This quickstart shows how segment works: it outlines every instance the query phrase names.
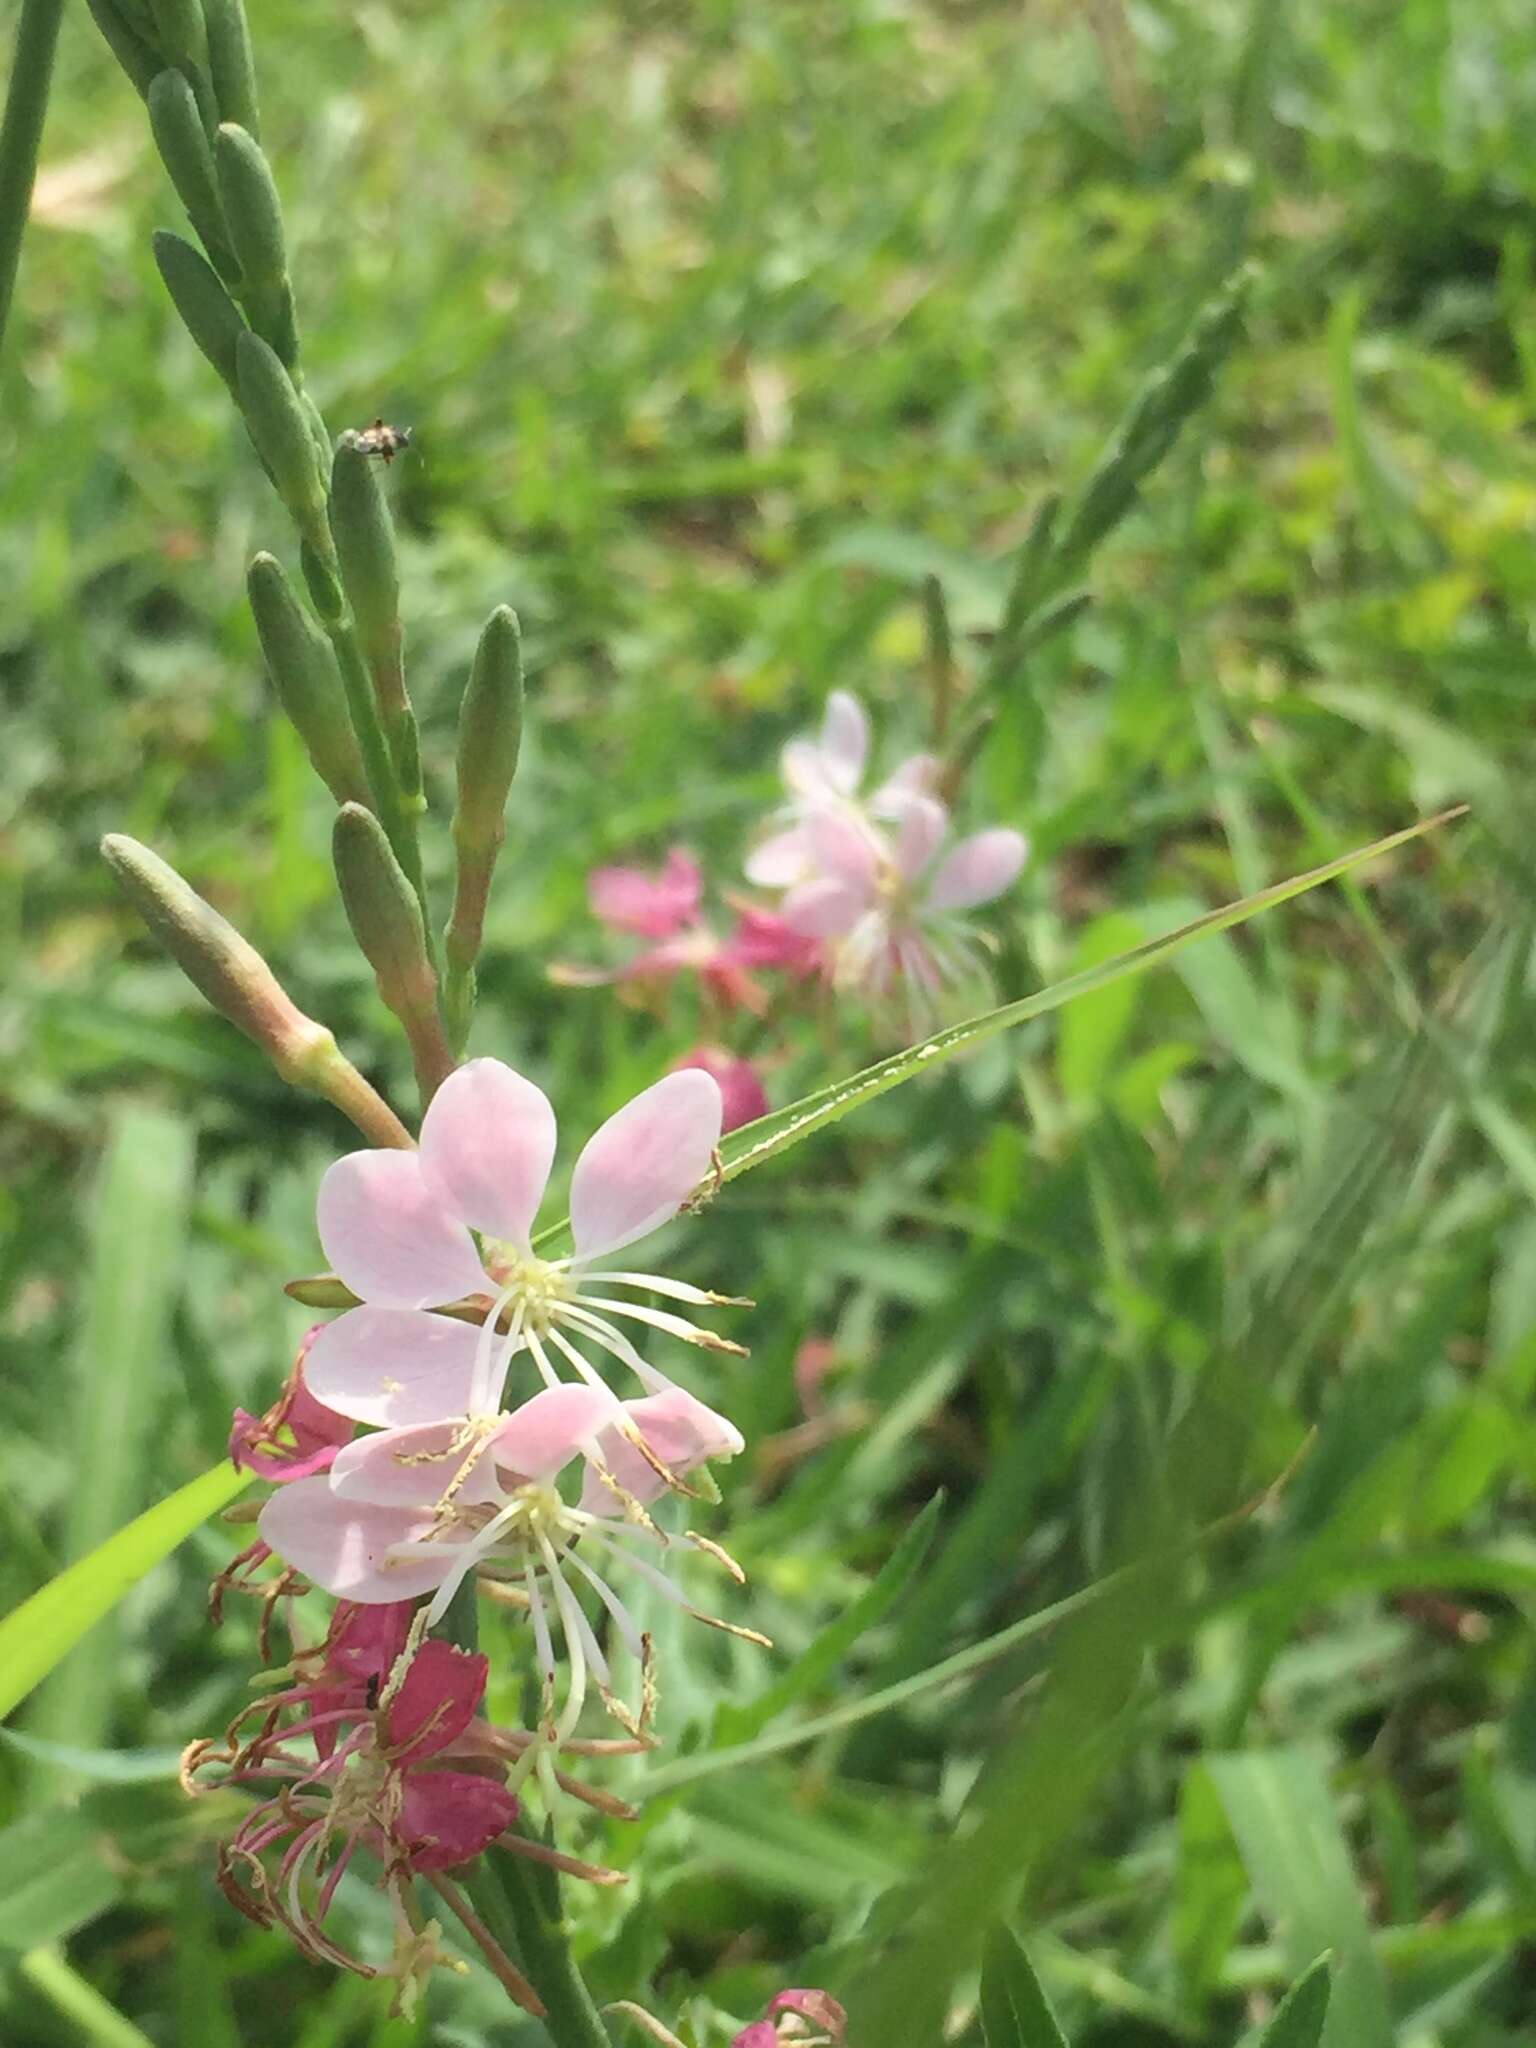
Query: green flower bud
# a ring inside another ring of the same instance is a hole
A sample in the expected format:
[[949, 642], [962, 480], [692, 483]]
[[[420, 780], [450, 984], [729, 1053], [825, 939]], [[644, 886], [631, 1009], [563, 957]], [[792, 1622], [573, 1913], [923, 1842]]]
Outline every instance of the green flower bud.
[[238, 400], [237, 345], [247, 330], [242, 316], [208, 262], [188, 241], [163, 229], [153, 236], [154, 257], [172, 301], [190, 336]]
[[315, 768], [339, 803], [368, 801], [367, 785], [357, 741], [351, 726], [339, 672], [329, 641], [299, 604], [279, 563], [268, 553], [256, 555], [248, 570], [247, 590], [269, 676], [281, 706], [299, 734]]
[[155, 78], [147, 94], [148, 112], [157, 147], [190, 221], [217, 269], [229, 282], [238, 284], [241, 273], [226, 233], [211, 151], [191, 88], [181, 71], [167, 68]]
[[381, 996], [401, 1023], [409, 1040], [424, 1104], [454, 1066], [437, 1008], [437, 983], [428, 952], [421, 905], [374, 813], [351, 802], [340, 809], [333, 828], [333, 859], [349, 923], [375, 974]]
[[475, 998], [475, 965], [481, 949], [485, 913], [495, 864], [505, 836], [505, 806], [519, 757], [523, 712], [523, 678], [519, 624], [510, 606], [495, 610], [483, 630], [461, 707], [457, 743], [457, 799], [452, 831], [456, 854], [456, 880], [453, 907], [445, 938], [446, 972], [445, 1005], [450, 1042], [461, 1053], [466, 1042]]
[[204, 0], [211, 78], [220, 120], [241, 125], [254, 138], [259, 136], [259, 119], [256, 80], [247, 20], [242, 0]]
[[252, 136], [241, 126], [226, 121], [218, 128], [214, 143], [216, 175], [227, 229], [244, 277], [243, 294], [252, 323], [289, 367], [297, 360], [297, 336], [287, 264], [286, 240], [279, 197], [267, 159]]
[[299, 1010], [259, 953], [166, 862], [126, 835], [108, 835], [100, 845], [104, 857], [153, 934], [210, 1004], [265, 1051], [283, 1079], [311, 1088], [339, 1107], [374, 1144], [408, 1148], [411, 1138], [385, 1102], [338, 1050], [331, 1032]]
[[239, 404], [255, 448], [267, 466], [276, 487], [303, 534], [324, 554], [330, 549], [325, 520], [325, 494], [307, 418], [291, 378], [271, 346], [248, 329], [236, 338], [236, 367]]
[[156, 33], [154, 39], [164, 65], [170, 65], [183, 72], [192, 91], [205, 128], [211, 133], [217, 121], [217, 113], [208, 72], [208, 49], [206, 27], [201, 0], [150, 0]]
[[164, 67], [160, 56], [115, 0], [86, 0], [96, 24], [114, 57], [141, 95], [146, 95], [152, 82]]
[[418, 804], [421, 788], [418, 738], [404, 678], [397, 567], [392, 522], [375, 466], [351, 434], [342, 435], [332, 463], [329, 519], [343, 582], [372, 681], [397, 778], [408, 807]]

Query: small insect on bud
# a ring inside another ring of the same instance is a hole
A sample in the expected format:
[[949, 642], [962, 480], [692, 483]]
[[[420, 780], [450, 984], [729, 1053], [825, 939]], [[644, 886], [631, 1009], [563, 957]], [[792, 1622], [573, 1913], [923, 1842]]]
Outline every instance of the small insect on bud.
[[412, 433], [410, 429], [393, 426], [378, 416], [369, 428], [357, 430], [350, 436], [352, 445], [365, 456], [380, 458], [387, 467], [412, 444]]
[[375, 1146], [410, 1147], [411, 1137], [385, 1102], [340, 1052], [330, 1031], [300, 1011], [259, 953], [166, 862], [130, 837], [114, 834], [102, 840], [101, 853], [152, 933], [209, 1003], [262, 1049], [285, 1081], [314, 1090], [342, 1110]]

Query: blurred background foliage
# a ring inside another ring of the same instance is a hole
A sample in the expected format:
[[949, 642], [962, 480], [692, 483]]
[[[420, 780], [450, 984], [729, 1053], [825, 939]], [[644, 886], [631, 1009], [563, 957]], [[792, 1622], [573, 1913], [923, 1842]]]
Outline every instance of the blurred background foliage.
[[[1246, 333], [1209, 406], [1095, 568], [1093, 610], [1034, 662], [981, 753], [969, 808], [1030, 830], [1037, 857], [998, 923], [1002, 993], [1029, 989], [1457, 797], [1474, 816], [1359, 877], [977, 1052], [741, 1184], [677, 1239], [683, 1271], [756, 1298], [752, 1361], [703, 1385], [750, 1438], [715, 1525], [753, 1575], [739, 1611], [776, 1637], [774, 1657], [663, 1629], [665, 1754], [616, 1775], [660, 1786], [640, 1824], [575, 1837], [634, 1873], [624, 1893], [574, 1901], [592, 1982], [721, 2043], [785, 1981], [849, 1995], [869, 2044], [974, 2043], [981, 1926], [1011, 1916], [1079, 2048], [1238, 2042], [1324, 1947], [1336, 1956], [1331, 2048], [1514, 2048], [1536, 2025], [1535, 1260], [1529, 805], [1536, 507], [1536, 25], [1524, 0], [1105, 0], [1024, 8], [982, 0], [523, 0], [382, 0], [331, 11], [266, 0], [253, 23], [314, 388], [332, 423], [409, 422], [416, 448], [395, 470], [413, 684], [441, 817], [457, 699], [482, 617], [514, 602], [530, 647], [530, 729], [492, 921], [476, 1044], [539, 1075], [574, 1141], [698, 1037], [686, 994], [662, 1017], [547, 982], [548, 963], [592, 951], [586, 871], [684, 841], [727, 883], [776, 784], [775, 749], [841, 684], [870, 700], [891, 753], [924, 737], [920, 577], [940, 576], [961, 634], [990, 625], [1034, 504], [1081, 479], [1134, 389], [1238, 256], [1262, 266]], [[327, 1108], [290, 1096], [145, 943], [94, 854], [106, 829], [151, 841], [221, 905], [403, 1103], [408, 1071], [334, 900], [327, 800], [268, 700], [242, 586], [247, 556], [285, 532], [217, 382], [176, 325], [148, 258], [149, 230], [178, 220], [132, 97], [77, 9], [67, 23], [16, 319], [0, 369], [0, 1155], [0, 1605], [220, 1455], [231, 1406], [271, 1396], [304, 1321], [280, 1284], [317, 1266], [312, 1189], [347, 1134]], [[536, 2042], [479, 1981], [439, 1985], [419, 2022], [387, 2021], [379, 1987], [324, 1978], [233, 1916], [210, 1884], [210, 1816], [167, 1785], [167, 1756], [248, 1696], [253, 1616], [207, 1629], [201, 1586], [232, 1545], [215, 1527], [134, 1592], [0, 1747], [0, 2031], [7, 2042], [268, 2048]], [[851, 1027], [764, 1049], [776, 1102], [853, 1068], [877, 1049]], [[1120, 1568], [1130, 1573], [1053, 1629], [1019, 1625]], [[828, 1367], [807, 1401], [795, 1355], [814, 1338]], [[377, 1899], [359, 1882], [345, 1906], [366, 1945]]]

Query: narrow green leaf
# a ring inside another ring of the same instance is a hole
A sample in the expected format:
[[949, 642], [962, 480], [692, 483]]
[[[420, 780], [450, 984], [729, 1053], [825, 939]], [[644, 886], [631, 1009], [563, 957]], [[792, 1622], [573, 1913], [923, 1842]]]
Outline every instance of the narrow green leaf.
[[1208, 1763], [1259, 1900], [1280, 1933], [1292, 1969], [1310, 1968], [1320, 1953], [1332, 1948], [1339, 1961], [1322, 2040], [1326, 2048], [1392, 2048], [1395, 2037], [1383, 1975], [1325, 1772], [1317, 1758], [1301, 1748], [1211, 1756]]
[[125, 2017], [71, 1966], [65, 1957], [47, 1948], [38, 1948], [23, 1958], [18, 1969], [72, 2026], [81, 2048], [155, 2048], [151, 2038]]
[[988, 2048], [1068, 2048], [1068, 2043], [1022, 1947], [1007, 1928], [1000, 1924], [991, 1929], [984, 1943], [980, 1995], [982, 2026]]
[[122, 1597], [200, 1525], [234, 1499], [250, 1483], [249, 1476], [222, 1462], [135, 1519], [87, 1556], [72, 1565], [0, 1621], [0, 1716], [11, 1712]]
[[97, 1828], [84, 1812], [68, 1806], [49, 1806], [0, 1831], [0, 1950], [22, 1951], [63, 1938], [115, 1903], [123, 1891], [123, 1875], [101, 1857]]
[[1290, 1989], [1260, 2038], [1259, 2048], [1319, 2048], [1328, 2011], [1331, 1993], [1331, 1957], [1324, 1953]]
[[76, 1777], [102, 1783], [129, 1784], [172, 1781], [178, 1777], [182, 1751], [170, 1748], [134, 1750], [90, 1749], [33, 1736], [14, 1729], [0, 1728], [0, 1741], [21, 1754]]
[[974, 1044], [1062, 1008], [1076, 999], [1162, 964], [1202, 938], [1232, 928], [1418, 838], [1462, 813], [1454, 808], [1209, 913], [1109, 960], [1086, 968], [1051, 987], [951, 1027], [848, 1078], [818, 1090], [786, 1108], [730, 1134], [723, 1142], [724, 1180], [732, 1180], [794, 1146], [859, 1107]]
[[906, 1529], [879, 1573], [851, 1604], [805, 1651], [792, 1668], [748, 1706], [725, 1705], [715, 1720], [714, 1736], [717, 1744], [747, 1742], [788, 1706], [819, 1691], [857, 1642], [892, 1610], [926, 1558], [942, 1506], [942, 1494], [936, 1494]]

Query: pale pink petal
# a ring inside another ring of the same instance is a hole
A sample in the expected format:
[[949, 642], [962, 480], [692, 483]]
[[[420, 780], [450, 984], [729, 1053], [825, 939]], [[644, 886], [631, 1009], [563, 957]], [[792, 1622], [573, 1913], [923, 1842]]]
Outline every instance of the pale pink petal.
[[449, 1869], [475, 1858], [512, 1825], [518, 1814], [518, 1799], [496, 1780], [470, 1772], [432, 1769], [407, 1773], [393, 1832], [411, 1871], [426, 1872]]
[[746, 968], [782, 968], [801, 974], [812, 972], [819, 963], [820, 949], [803, 935], [792, 930], [779, 914], [747, 907], [741, 909], [736, 927], [724, 949], [725, 956]]
[[927, 892], [926, 908], [936, 911], [968, 909], [992, 900], [1012, 885], [1023, 867], [1029, 849], [1025, 837], [1013, 829], [1000, 827], [983, 831], [958, 843], [940, 865]]
[[710, 1076], [693, 1069], [665, 1076], [622, 1108], [597, 1131], [576, 1161], [570, 1192], [571, 1225], [576, 1256], [585, 1261], [637, 1241], [675, 1214], [707, 1173], [720, 1136], [722, 1107], [719, 1087]]
[[283, 1559], [323, 1589], [339, 1597], [364, 1604], [395, 1602], [425, 1593], [439, 1585], [454, 1561], [450, 1550], [428, 1558], [388, 1559], [390, 1546], [424, 1535], [430, 1522], [420, 1509], [407, 1510], [345, 1500], [334, 1493], [328, 1476], [299, 1481], [270, 1496], [258, 1522], [262, 1537]]
[[[623, 1404], [624, 1413], [662, 1464], [681, 1478], [707, 1459], [736, 1457], [744, 1448], [744, 1439], [729, 1421], [680, 1387], [671, 1387], [660, 1393]], [[647, 1459], [611, 1422], [599, 1436], [599, 1449], [604, 1463], [621, 1488], [643, 1504], [658, 1497], [666, 1484]], [[580, 1503], [584, 1511], [599, 1514], [621, 1514], [623, 1505], [595, 1470], [588, 1470]]]
[[745, 875], [754, 885], [765, 888], [782, 888], [790, 886], [802, 876], [811, 864], [812, 854], [809, 836], [801, 825], [774, 834], [760, 843], [748, 856], [744, 866]]
[[948, 815], [943, 806], [931, 798], [912, 796], [901, 805], [897, 818], [896, 864], [904, 879], [911, 881], [922, 872], [939, 848], [948, 827]]
[[403, 1508], [414, 1507], [418, 1515], [428, 1515], [452, 1483], [456, 1500], [464, 1504], [501, 1501], [502, 1492], [490, 1451], [490, 1435], [473, 1436], [463, 1417], [366, 1435], [345, 1448], [330, 1469], [329, 1484], [339, 1499]]
[[824, 772], [834, 788], [841, 794], [850, 795], [856, 790], [863, 776], [869, 741], [868, 719], [859, 701], [851, 692], [836, 690], [828, 698], [819, 743]]
[[823, 1989], [785, 1989], [771, 2000], [767, 2010], [770, 2019], [788, 2011], [812, 2022], [818, 2028], [830, 2035], [835, 2048], [841, 2048], [847, 2027], [847, 2015], [840, 2003]]
[[490, 1660], [482, 1654], [469, 1653], [437, 1638], [423, 1641], [413, 1656], [385, 1714], [387, 1742], [396, 1765], [435, 1755], [458, 1737], [471, 1723], [485, 1692]]
[[556, 1142], [555, 1114], [543, 1091], [501, 1061], [481, 1057], [456, 1070], [438, 1088], [422, 1125], [419, 1154], [425, 1185], [453, 1215], [479, 1232], [525, 1246], [548, 1179]]
[[823, 877], [840, 880], [869, 894], [874, 892], [885, 851], [883, 841], [873, 828], [846, 812], [819, 812], [806, 824], [816, 869]]
[[469, 1233], [425, 1184], [417, 1152], [376, 1150], [355, 1152], [335, 1162], [324, 1174], [317, 1199], [317, 1226], [322, 1246], [336, 1273], [362, 1300], [384, 1306], [418, 1308], [436, 1306], [484, 1290], [487, 1280]]
[[804, 738], [798, 738], [787, 743], [781, 752], [781, 766], [784, 782], [793, 797], [801, 802], [825, 802], [835, 793], [827, 779], [822, 752], [818, 743]]
[[894, 816], [911, 795], [932, 796], [936, 784], [940, 765], [936, 755], [923, 753], [907, 758], [875, 792], [869, 801], [868, 808], [873, 816], [885, 818]]
[[311, 1390], [339, 1415], [392, 1429], [461, 1415], [469, 1404], [480, 1326], [421, 1311], [364, 1306], [345, 1313], [320, 1331], [305, 1366]]
[[673, 848], [659, 874], [623, 865], [598, 868], [589, 876], [588, 897], [593, 914], [613, 928], [653, 939], [670, 936], [697, 917], [702, 895], [702, 874], [697, 864], [683, 849]]
[[525, 1480], [544, 1482], [553, 1479], [619, 1408], [616, 1397], [588, 1384], [567, 1383], [546, 1388], [530, 1397], [506, 1418], [495, 1437], [495, 1458], [504, 1472]]
[[866, 893], [838, 879], [821, 879], [801, 884], [786, 895], [780, 908], [783, 921], [790, 931], [805, 939], [837, 937], [849, 932], [865, 913], [868, 900]]

